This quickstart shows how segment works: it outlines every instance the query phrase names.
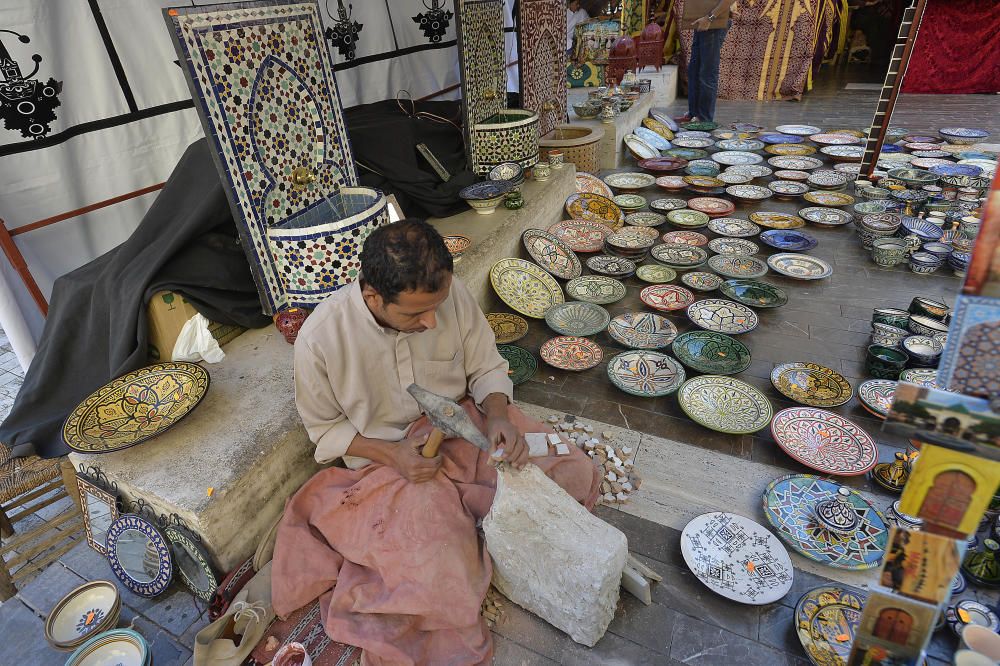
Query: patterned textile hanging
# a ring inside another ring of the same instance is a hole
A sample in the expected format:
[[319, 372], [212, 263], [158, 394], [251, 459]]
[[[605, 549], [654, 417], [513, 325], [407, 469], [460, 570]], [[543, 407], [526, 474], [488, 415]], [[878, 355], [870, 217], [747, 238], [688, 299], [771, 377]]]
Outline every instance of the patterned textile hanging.
[[622, 34], [635, 37], [639, 35], [645, 26], [648, 12], [647, 0], [623, 0], [622, 4], [621, 25]]

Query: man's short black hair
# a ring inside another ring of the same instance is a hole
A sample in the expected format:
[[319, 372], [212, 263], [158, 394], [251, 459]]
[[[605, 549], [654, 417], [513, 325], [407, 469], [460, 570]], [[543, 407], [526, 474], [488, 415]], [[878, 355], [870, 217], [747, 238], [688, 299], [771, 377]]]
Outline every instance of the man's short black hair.
[[453, 260], [440, 234], [432, 226], [421, 220], [413, 219], [403, 219], [396, 222], [378, 227], [365, 240], [361, 254], [362, 280], [380, 294], [387, 303], [394, 303], [399, 293], [406, 291], [436, 292], [440, 290], [446, 278], [453, 270]]

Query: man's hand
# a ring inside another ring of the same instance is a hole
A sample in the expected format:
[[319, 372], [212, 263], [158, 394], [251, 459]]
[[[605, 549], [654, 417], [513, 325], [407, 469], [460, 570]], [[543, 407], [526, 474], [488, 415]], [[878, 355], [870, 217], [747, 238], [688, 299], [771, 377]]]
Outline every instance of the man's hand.
[[486, 419], [486, 435], [491, 444], [490, 457], [495, 457], [498, 450], [503, 448], [501, 459], [509, 463], [517, 469], [521, 469], [528, 463], [528, 448], [523, 438], [516, 427], [504, 416], [495, 416]]
[[711, 24], [711, 20], [707, 16], [699, 19], [694, 22], [693, 27], [695, 31], [703, 31], [708, 30]]
[[420, 450], [430, 435], [426, 434], [421, 436], [407, 438], [395, 444], [393, 448], [391, 464], [404, 478], [413, 483], [421, 483], [431, 480], [439, 469], [442, 463], [441, 454], [431, 458], [423, 457]]

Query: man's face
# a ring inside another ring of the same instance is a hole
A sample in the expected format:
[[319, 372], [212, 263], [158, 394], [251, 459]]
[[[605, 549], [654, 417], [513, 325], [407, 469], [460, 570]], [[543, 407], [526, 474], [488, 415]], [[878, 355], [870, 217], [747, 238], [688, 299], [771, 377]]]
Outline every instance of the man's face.
[[579, 0], [574, 0], [568, 4], [568, 9], [569, 7], [570, 11], [575, 12], [579, 10], [580, 8], [580, 4]]
[[452, 278], [450, 273], [445, 279], [440, 290], [434, 292], [420, 291], [405, 291], [397, 295], [395, 302], [387, 303], [383, 297], [369, 285], [365, 285], [362, 290], [363, 297], [370, 310], [380, 324], [403, 333], [419, 333], [436, 327], [436, 310], [449, 295]]

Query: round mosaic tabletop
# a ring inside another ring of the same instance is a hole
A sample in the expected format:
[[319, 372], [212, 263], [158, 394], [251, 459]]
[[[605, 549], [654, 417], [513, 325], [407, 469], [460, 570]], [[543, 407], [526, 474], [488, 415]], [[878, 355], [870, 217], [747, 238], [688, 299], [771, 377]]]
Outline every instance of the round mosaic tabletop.
[[535, 264], [521, 259], [508, 258], [499, 260], [491, 269], [490, 277], [493, 288], [502, 301], [514, 310], [529, 317], [541, 319], [550, 307], [565, 300], [562, 290], [559, 285], [551, 275]]
[[832, 266], [824, 260], [817, 257], [792, 253], [780, 253], [769, 256], [767, 262], [768, 266], [776, 272], [786, 276], [802, 280], [815, 280], [825, 278], [832, 274], [833, 270]]
[[867, 599], [865, 595], [840, 587], [825, 585], [806, 591], [795, 606], [793, 624], [806, 655], [814, 666], [846, 666], [861, 619], [862, 609]]
[[565, 210], [572, 219], [592, 221], [609, 226], [613, 229], [617, 229], [624, 225], [625, 215], [615, 202], [605, 196], [589, 193], [574, 193], [569, 196], [565, 203]]
[[627, 312], [613, 318], [607, 329], [610, 336], [617, 341], [626, 346], [635, 349], [658, 349], [669, 345], [677, 337], [677, 330], [673, 323], [665, 317], [658, 314], [646, 312]]
[[686, 366], [700, 373], [716, 375], [732, 375], [746, 370], [751, 364], [751, 354], [749, 349], [735, 338], [721, 333], [699, 330], [694, 330], [681, 335], [673, 341], [672, 350], [676, 357]]
[[840, 476], [855, 476], [865, 474], [878, 462], [878, 448], [874, 440], [858, 425], [832, 412], [810, 407], [791, 407], [777, 413], [771, 423], [771, 430], [777, 444], [788, 454], [803, 464], [824, 474]]
[[681, 387], [678, 394], [679, 403], [683, 411], [694, 421], [710, 429], [727, 434], [748, 434], [756, 432], [767, 426], [771, 419], [773, 412], [771, 405], [764, 394], [750, 384], [731, 377], [715, 375], [702, 375], [686, 381]]
[[575, 252], [597, 252], [604, 248], [604, 239], [614, 231], [610, 227], [602, 223], [585, 220], [565, 220], [552, 225], [548, 230], [551, 234], [564, 242]]
[[595, 175], [585, 172], [577, 172], [576, 177], [576, 191], [580, 193], [586, 193], [595, 194], [610, 199], [613, 195], [611, 188], [599, 178]]
[[537, 229], [527, 229], [522, 235], [522, 242], [529, 254], [539, 266], [558, 278], [569, 280], [582, 275], [582, 265], [575, 253], [569, 246], [553, 234]]
[[603, 351], [598, 344], [587, 338], [572, 336], [561, 336], [545, 341], [538, 352], [544, 362], [552, 366], [561, 369], [571, 371], [581, 371], [594, 367], [600, 363], [603, 358]]
[[570, 281], [566, 286], [566, 293], [574, 299], [602, 305], [613, 303], [624, 298], [627, 289], [622, 282], [610, 277], [594, 275], [585, 275]]
[[687, 314], [690, 320], [701, 328], [712, 331], [732, 335], [746, 333], [757, 327], [759, 320], [755, 312], [745, 305], [724, 299], [705, 299], [692, 304], [688, 307]]
[[686, 272], [681, 277], [682, 283], [694, 290], [704, 292], [716, 291], [723, 282], [723, 278], [713, 273], [698, 271]]
[[794, 571], [788, 553], [780, 541], [763, 526], [745, 517], [733, 513], [713, 512], [700, 515], [690, 521], [684, 528], [681, 535], [681, 552], [688, 567], [703, 584], [721, 596], [744, 604], [759, 605], [772, 603], [784, 597], [792, 586]]
[[607, 373], [610, 381], [623, 392], [642, 397], [655, 397], [664, 396], [674, 392], [684, 382], [685, 374], [683, 367], [671, 357], [658, 352], [646, 350], [629, 350], [615, 356], [608, 362]]
[[677, 274], [673, 269], [657, 264], [649, 264], [638, 267], [636, 271], [636, 277], [645, 282], [657, 284], [661, 284], [670, 282], [676, 278]]
[[494, 333], [497, 344], [506, 344], [514, 342], [524, 337], [528, 331], [528, 322], [521, 316], [509, 313], [487, 313], [486, 317], [489, 324]]
[[763, 495], [763, 509], [768, 521], [786, 543], [805, 557], [836, 568], [864, 571], [881, 565], [888, 539], [888, 527], [882, 514], [859, 493], [851, 489], [848, 498], [859, 518], [858, 528], [849, 535], [838, 534], [821, 526], [814, 516], [815, 503], [835, 497], [842, 485], [814, 475], [792, 474], [780, 478], [770, 483]]
[[741, 238], [751, 237], [758, 234], [761, 230], [759, 226], [750, 221], [738, 218], [718, 218], [710, 221], [707, 226], [710, 231], [723, 236]]
[[759, 278], [768, 272], [767, 264], [761, 259], [747, 255], [720, 254], [709, 258], [708, 265], [712, 270], [728, 278]]
[[681, 286], [665, 284], [656, 284], [644, 288], [640, 293], [640, 298], [642, 302], [660, 311], [672, 311], [684, 309], [694, 302], [694, 296], [691, 291]]
[[599, 305], [582, 301], [572, 301], [552, 306], [545, 315], [545, 321], [551, 329], [564, 336], [587, 336], [594, 335], [604, 330], [610, 321], [610, 315], [606, 309]]
[[522, 384], [533, 376], [537, 368], [537, 362], [534, 356], [528, 350], [512, 345], [502, 344], [496, 346], [499, 353], [508, 363], [509, 367], [508, 374], [512, 382], [516, 386]]
[[893, 401], [896, 388], [898, 382], [894, 380], [882, 379], [870, 379], [858, 386], [858, 398], [863, 407], [876, 416], [883, 419], [887, 417]]
[[775, 365], [770, 376], [772, 385], [781, 393], [795, 402], [814, 407], [834, 407], [847, 403], [853, 395], [851, 384], [839, 373], [825, 366], [806, 362], [791, 362]]

